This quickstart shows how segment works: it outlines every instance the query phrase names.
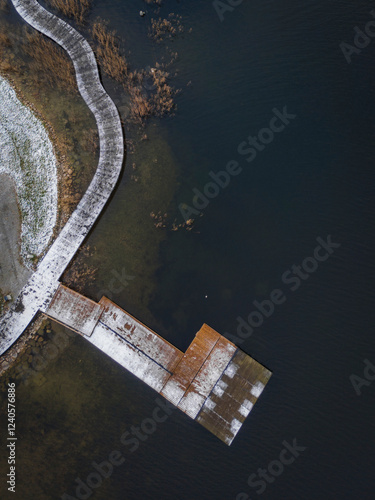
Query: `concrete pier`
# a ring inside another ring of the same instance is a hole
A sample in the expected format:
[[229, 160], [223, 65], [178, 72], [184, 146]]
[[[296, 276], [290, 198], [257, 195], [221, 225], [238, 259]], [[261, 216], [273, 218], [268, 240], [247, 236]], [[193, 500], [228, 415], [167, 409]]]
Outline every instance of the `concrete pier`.
[[89, 342], [113, 359], [219, 438], [226, 444], [230, 445], [270, 378], [271, 372], [243, 352], [229, 341], [207, 325], [203, 325], [185, 353], [179, 350], [128, 313], [103, 296], [98, 304], [60, 284], [46, 314], [51, 318], [80, 334]]

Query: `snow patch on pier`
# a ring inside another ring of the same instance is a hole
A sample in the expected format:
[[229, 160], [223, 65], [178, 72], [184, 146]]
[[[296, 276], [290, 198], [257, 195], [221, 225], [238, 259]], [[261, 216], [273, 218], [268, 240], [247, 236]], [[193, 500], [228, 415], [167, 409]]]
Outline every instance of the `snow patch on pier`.
[[25, 263], [29, 267], [31, 263], [27, 256], [32, 255], [39, 256], [43, 253], [51, 239], [57, 216], [58, 191], [57, 186], [57, 167], [53, 147], [43, 123], [33, 114], [31, 110], [21, 103], [13, 89], [7, 81], [0, 76], [0, 173], [9, 175], [15, 182], [22, 219], [21, 254]]

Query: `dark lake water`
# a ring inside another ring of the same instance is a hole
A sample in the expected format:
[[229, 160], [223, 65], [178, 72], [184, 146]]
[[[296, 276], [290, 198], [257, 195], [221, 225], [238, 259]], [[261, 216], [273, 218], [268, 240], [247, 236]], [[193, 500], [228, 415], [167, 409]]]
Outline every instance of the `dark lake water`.
[[[347, 62], [339, 45], [343, 41], [353, 45], [355, 25], [362, 29], [371, 18], [372, 2], [274, 1], [246, 0], [219, 19], [212, 2], [164, 1], [159, 16], [173, 12], [181, 15], [186, 32], [167, 44], [178, 53], [176, 86], [182, 88], [176, 117], [155, 121], [146, 129], [150, 140], [140, 144], [134, 157], [141, 166], [143, 178], [137, 188], [128, 188], [132, 157], [128, 156], [127, 169], [111, 203], [88, 240], [97, 249], [93, 261], [100, 266], [98, 282], [85, 291], [93, 296], [108, 285], [108, 276], [125, 268], [134, 279], [112, 299], [184, 350], [204, 321], [224, 335], [237, 335], [238, 316], [245, 320], [255, 308], [253, 302], [268, 300], [273, 289], [281, 289], [287, 299], [245, 339], [238, 339], [238, 346], [273, 371], [273, 377], [230, 449], [177, 410], [133, 451], [119, 441], [123, 433], [152, 415], [157, 400], [154, 392], [75, 335], [60, 356], [46, 366], [40, 378], [18, 388], [18, 492], [16, 498], [28, 500], [76, 497], [76, 477], [86, 482], [96, 463], [104, 462], [117, 449], [126, 459], [89, 497], [102, 500], [146, 499], [177, 500], [314, 499], [374, 499], [375, 373], [369, 371], [358, 396], [350, 376], [364, 377], [365, 358], [375, 365], [374, 249], [375, 123], [375, 39]], [[163, 49], [147, 38], [148, 19], [137, 15], [144, 1], [95, 1], [92, 16], [106, 17], [126, 42], [133, 65], [153, 65]], [[150, 221], [149, 213], [161, 198], [171, 217], [182, 223], [180, 204], [193, 205], [193, 188], [203, 191], [214, 173], [224, 170], [229, 161], [237, 161], [242, 170], [196, 215], [192, 230], [167, 231], [162, 238]], [[275, 110], [284, 111], [296, 116], [264, 146], [250, 163], [238, 151], [239, 145], [269, 125]], [[264, 493], [247, 484], [249, 476], [278, 459], [286, 444], [295, 441], [305, 450], [278, 475], [271, 476]], [[303, 274], [297, 290], [284, 274], [314, 255], [318, 237], [326, 241], [329, 234], [338, 247], [309, 274]], [[136, 240], [144, 262], [137, 262]], [[63, 330], [56, 325], [52, 328], [63, 336]]]

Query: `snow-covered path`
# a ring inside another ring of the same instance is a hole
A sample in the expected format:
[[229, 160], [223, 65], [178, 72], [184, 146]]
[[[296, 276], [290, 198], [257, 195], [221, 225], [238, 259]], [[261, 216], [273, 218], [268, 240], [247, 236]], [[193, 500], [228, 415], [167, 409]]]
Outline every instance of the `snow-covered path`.
[[59, 279], [79, 248], [102, 211], [116, 184], [121, 171], [124, 157], [124, 141], [120, 118], [114, 103], [105, 91], [100, 81], [97, 63], [93, 52], [89, 44], [74, 28], [46, 10], [35, 0], [12, 0], [14, 6], [23, 19], [30, 25], [56, 42], [67, 51], [74, 64], [79, 92], [94, 115], [98, 126], [100, 146], [100, 157], [96, 173], [88, 189], [74, 212], [39, 265], [37, 270], [23, 289], [12, 309], [0, 320], [0, 355], [6, 351], [21, 335], [39, 311], [46, 311], [59, 284]]

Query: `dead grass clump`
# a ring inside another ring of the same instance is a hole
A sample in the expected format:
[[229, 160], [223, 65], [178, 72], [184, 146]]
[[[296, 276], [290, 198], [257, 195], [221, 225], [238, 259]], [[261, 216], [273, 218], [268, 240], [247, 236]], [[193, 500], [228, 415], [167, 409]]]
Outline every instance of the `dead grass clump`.
[[0, 0], [0, 11], [7, 12], [9, 11], [9, 4], [8, 0]]
[[94, 39], [97, 43], [97, 54], [104, 71], [115, 80], [120, 83], [124, 83], [128, 73], [128, 65], [126, 59], [120, 53], [118, 40], [115, 31], [109, 31], [106, 24], [99, 19], [93, 24], [92, 33]]
[[135, 122], [141, 124], [153, 113], [152, 104], [147, 97], [139, 87], [134, 86], [127, 89], [131, 99], [130, 118]]
[[26, 41], [23, 46], [24, 52], [32, 58], [31, 66], [33, 66], [34, 72], [40, 81], [60, 88], [73, 93], [77, 92], [75, 73], [72, 62], [63, 50], [53, 42], [45, 37], [41, 34], [35, 31], [32, 32], [26, 31]]
[[85, 21], [86, 16], [91, 6], [92, 0], [46, 0], [51, 6], [58, 10], [64, 15], [69, 18], [73, 19], [80, 24], [83, 25]]
[[7, 48], [11, 47], [12, 43], [8, 35], [5, 33], [0, 32], [0, 47], [3, 48], [7, 47]]
[[5, 60], [0, 60], [0, 73], [4, 74], [11, 73], [17, 73], [19, 72], [17, 68], [10, 63], [9, 61]]
[[174, 97], [176, 92], [168, 83], [169, 73], [157, 67], [152, 73], [156, 92], [152, 99], [153, 109], [153, 113], [157, 116], [162, 116], [166, 114], [171, 113], [174, 107]]
[[142, 72], [135, 71], [129, 72], [128, 64], [125, 57], [120, 54], [119, 42], [115, 31], [109, 31], [106, 23], [99, 19], [94, 23], [92, 30], [92, 35], [97, 44], [96, 51], [101, 66], [105, 73], [116, 81], [122, 84], [126, 92], [130, 95], [131, 101], [131, 111], [130, 116], [133, 121], [140, 123], [151, 114], [152, 108], [151, 104], [141, 87], [143, 79]]
[[151, 19], [151, 27], [148, 35], [156, 41], [160, 42], [166, 39], [170, 39], [178, 34], [183, 33], [184, 29], [181, 20], [181, 16], [176, 15], [172, 13], [167, 18], [163, 19], [162, 18], [156, 19]]
[[62, 278], [63, 284], [68, 287], [79, 293], [83, 293], [85, 288], [92, 287], [95, 282], [97, 276], [98, 268], [93, 267], [91, 264], [92, 257], [96, 251], [86, 244], [79, 249], [75, 257], [69, 265]]
[[8, 35], [4, 33], [0, 33], [0, 44], [2, 48], [6, 47], [10, 47], [12, 44], [10, 39]]
[[[174, 107], [174, 97], [177, 92], [169, 85], [168, 80], [170, 76], [165, 67], [158, 64], [153, 68], [148, 71], [144, 70], [136, 70], [130, 71], [125, 57], [121, 54], [118, 39], [115, 31], [108, 30], [107, 23], [99, 19], [94, 24], [92, 31], [93, 38], [96, 43], [96, 53], [102, 68], [105, 73], [123, 86], [124, 90], [130, 95], [130, 118], [134, 123], [142, 124], [151, 115], [158, 116], [162, 116], [171, 112]], [[171, 63], [173, 63], [178, 54], [172, 54], [172, 58]]]

